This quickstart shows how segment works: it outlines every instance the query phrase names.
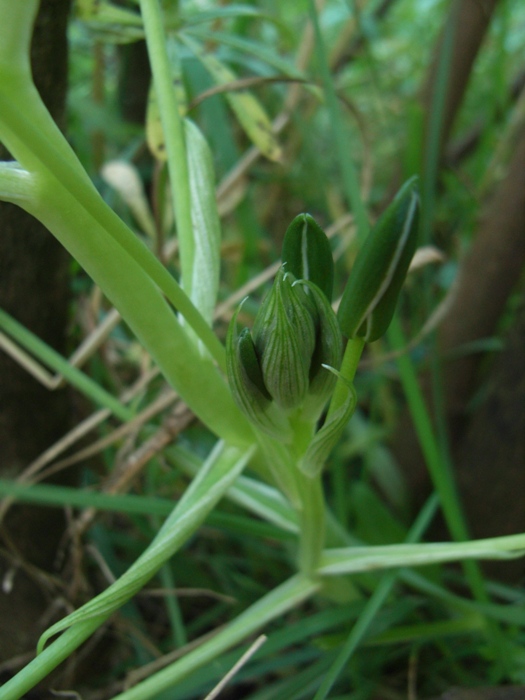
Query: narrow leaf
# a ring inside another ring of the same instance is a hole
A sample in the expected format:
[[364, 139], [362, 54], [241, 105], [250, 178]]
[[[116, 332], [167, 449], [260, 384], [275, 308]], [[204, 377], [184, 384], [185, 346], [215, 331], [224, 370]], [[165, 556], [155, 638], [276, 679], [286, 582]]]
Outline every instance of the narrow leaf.
[[146, 550], [128, 570], [107, 589], [89, 602], [48, 629], [40, 638], [38, 648], [40, 652], [51, 636], [77, 623], [94, 618], [105, 618], [120, 607], [141, 589], [158, 570], [195, 531], [242, 472], [254, 451], [252, 447], [242, 451], [236, 448], [225, 446], [222, 442], [217, 445], [164, 524], [155, 538]]
[[190, 298], [207, 322], [211, 325], [219, 286], [221, 229], [216, 201], [214, 171], [211, 153], [206, 140], [196, 125], [189, 120], [185, 120], [185, 130], [191, 197], [191, 212], [194, 240], [194, 251], [192, 280]]
[[[152, 82], [149, 90], [146, 117], [146, 139], [148, 147], [154, 158], [162, 162], [166, 162], [168, 157], [162, 125], [159, 105], [155, 89]], [[179, 109], [179, 113], [183, 115], [187, 113], [187, 98], [182, 79], [182, 73], [179, 56], [176, 49], [176, 45], [173, 41], [168, 39], [167, 45], [172, 85], [176, 95], [176, 101]]]
[[153, 84], [149, 88], [146, 115], [146, 123], [145, 127], [146, 135], [146, 141], [149, 149], [154, 158], [162, 162], [167, 162], [167, 155], [158, 102]]
[[[261, 152], [264, 156], [273, 161], [279, 161], [282, 156], [282, 151], [272, 130], [272, 124], [262, 105], [252, 93], [242, 89], [242, 91], [226, 93], [225, 97], [243, 129], [252, 142]], [[185, 36], [179, 36], [188, 46], [208, 71], [217, 85], [227, 85], [234, 82], [238, 79], [236, 74], [213, 55], [205, 53], [199, 44]]]

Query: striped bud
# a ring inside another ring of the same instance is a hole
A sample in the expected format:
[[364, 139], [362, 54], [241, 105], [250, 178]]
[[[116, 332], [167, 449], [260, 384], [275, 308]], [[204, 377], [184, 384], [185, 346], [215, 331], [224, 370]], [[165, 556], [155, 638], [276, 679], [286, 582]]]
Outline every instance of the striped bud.
[[234, 315], [230, 324], [226, 341], [227, 374], [232, 394], [238, 406], [251, 421], [257, 427], [264, 432], [283, 441], [287, 441], [291, 434], [287, 421], [283, 421], [281, 413], [274, 403], [265, 385], [259, 358], [250, 332], [246, 327], [239, 335], [237, 331], [237, 311]]
[[295, 408], [303, 402], [308, 388], [310, 365], [316, 342], [315, 309], [305, 291], [300, 285], [294, 284], [295, 279], [291, 273], [287, 273], [281, 268], [277, 274], [272, 288], [263, 303], [256, 317], [253, 330], [253, 336], [257, 354], [260, 359], [265, 385], [268, 391], [279, 406], [286, 410]]
[[332, 299], [334, 272], [334, 264], [330, 244], [324, 232], [310, 214], [303, 213], [299, 215], [292, 221], [287, 230], [284, 238], [282, 250], [282, 261], [286, 272], [290, 272], [299, 280], [307, 280], [313, 282], [325, 295], [330, 303]]
[[370, 343], [382, 336], [386, 331], [392, 319], [399, 294], [416, 248], [418, 231], [419, 203], [417, 184], [417, 178], [413, 177], [404, 184], [368, 236], [357, 256], [342, 297], [338, 312], [338, 319], [343, 334], [350, 338], [360, 336]]
[[317, 419], [333, 389], [336, 377], [322, 365], [339, 366], [342, 354], [342, 337], [335, 315], [324, 293], [312, 281], [296, 280], [293, 274], [281, 268], [278, 272], [273, 285], [257, 314], [252, 332], [245, 328], [239, 335], [236, 329], [236, 315], [232, 320], [227, 339], [227, 369], [229, 381], [235, 401], [256, 426], [265, 432], [286, 441], [291, 433], [289, 417], [293, 414], [312, 422]]

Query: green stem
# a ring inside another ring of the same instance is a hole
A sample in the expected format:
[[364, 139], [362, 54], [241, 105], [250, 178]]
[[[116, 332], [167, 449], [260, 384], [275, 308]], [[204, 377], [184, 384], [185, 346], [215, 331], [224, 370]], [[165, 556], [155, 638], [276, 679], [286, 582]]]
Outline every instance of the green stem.
[[302, 507], [299, 515], [300, 521], [298, 567], [303, 574], [310, 576], [317, 569], [322, 551], [325, 543], [326, 520], [325, 511], [325, 504], [321, 478], [321, 473], [312, 478], [303, 474], [296, 470], [299, 475], [300, 492], [302, 503]]
[[39, 202], [28, 210], [46, 225], [80, 263], [97, 284], [102, 288], [146, 349], [157, 363], [168, 381], [205, 424], [217, 435], [236, 445], [253, 443], [253, 431], [235, 404], [225, 381], [210, 359], [196, 356], [195, 346], [149, 276], [90, 215], [52, 176], [48, 175], [40, 187]]
[[[64, 137], [50, 116], [32, 82], [28, 56], [32, 25], [39, 4], [34, 0], [14, 4], [8, 0], [0, 0], [0, 139], [22, 166], [34, 177], [46, 179], [51, 173], [77, 201], [128, 253], [145, 271], [187, 321], [221, 368], [225, 372], [225, 352], [223, 346], [189, 298], [159, 261], [107, 205], [96, 190]], [[2, 199], [18, 202], [19, 194], [15, 178], [18, 174], [9, 174], [4, 164], [2, 178]], [[12, 57], [6, 47], [13, 47]], [[14, 188], [10, 193], [9, 184], [13, 184]], [[183, 167], [188, 168], [185, 158]], [[78, 232], [78, 225], [72, 228]]]
[[0, 24], [0, 70], [2, 74], [5, 70], [14, 71], [29, 77], [31, 73], [29, 58], [29, 52], [33, 26], [39, 6], [39, 0], [26, 0], [22, 3], [13, 3], [9, 0], [0, 0], [0, 16], [5, 16], [9, 20]]
[[286, 497], [295, 510], [301, 509], [301, 498], [298, 487], [295, 463], [287, 446], [272, 437], [261, 434], [257, 434], [257, 441], [260, 447], [260, 454], [263, 458], [262, 461], [259, 457], [259, 453], [256, 453], [252, 466], [254, 466], [262, 477], [270, 480]]
[[[60, 184], [76, 201], [145, 271], [187, 321], [223, 370], [225, 371], [225, 351], [221, 343], [191, 301], [168, 271], [112, 210], [107, 206], [86, 176], [72, 151], [63, 152], [63, 145], [69, 148], [47, 112], [40, 113], [42, 106], [30, 90], [26, 95], [20, 87], [18, 99], [14, 100], [10, 90], [3, 89], [0, 81], [0, 137], [16, 158], [37, 178], [44, 181], [52, 174]], [[12, 198], [4, 191], [2, 198], [15, 201], [18, 193], [15, 189]], [[6, 187], [9, 183], [7, 170], [2, 180]], [[26, 117], [27, 113], [34, 116], [30, 122]], [[71, 230], [78, 232], [78, 225]]]
[[170, 179], [170, 185], [176, 218], [181, 261], [182, 285], [187, 294], [191, 294], [192, 290], [193, 262], [195, 250], [191, 212], [191, 202], [188, 165], [183, 122], [179, 110], [176, 92], [174, 88], [163, 25], [163, 18], [158, 0], [140, 0], [141, 9], [154, 84], [160, 112], [166, 149]]
[[67, 630], [62, 634], [47, 648], [11, 679], [0, 687], [0, 700], [18, 700], [23, 697], [43, 679], [47, 677], [60, 663], [66, 659], [104, 623], [109, 616], [101, 616], [84, 621]]
[[[253, 442], [253, 432], [234, 404], [226, 384], [211, 362], [196, 356], [194, 344], [182, 328], [160, 294], [157, 287], [168, 296], [185, 316], [220, 365], [224, 368], [224, 348], [191, 302], [168, 272], [104, 202], [90, 181], [75, 155], [50, 117], [30, 79], [29, 69], [21, 60], [10, 65], [4, 51], [0, 52], [0, 137], [30, 175], [28, 180], [21, 169], [2, 167], [2, 188], [15, 185], [12, 198], [48, 227], [106, 293], [157, 362], [170, 382], [207, 425], [220, 436], [235, 444]], [[21, 21], [15, 26], [21, 42], [26, 42], [33, 16], [30, 11], [13, 15]], [[0, 39], [10, 25], [11, 3], [0, 0]], [[6, 199], [10, 199], [8, 192], [2, 192]]]
[[[349, 383], [353, 383], [357, 368], [364, 348], [365, 342], [363, 338], [358, 337], [349, 339], [344, 354], [340, 370], [341, 377]], [[327, 420], [331, 417], [333, 413], [345, 403], [347, 397], [348, 389], [342, 379], [339, 379], [335, 387], [328, 411]]]

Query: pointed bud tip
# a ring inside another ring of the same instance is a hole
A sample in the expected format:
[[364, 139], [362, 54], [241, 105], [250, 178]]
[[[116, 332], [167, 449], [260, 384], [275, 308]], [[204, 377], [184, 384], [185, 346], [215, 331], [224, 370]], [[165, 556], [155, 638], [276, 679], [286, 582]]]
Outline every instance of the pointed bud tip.
[[405, 182], [383, 214], [376, 223], [359, 252], [348, 280], [338, 312], [338, 317], [342, 332], [348, 337], [362, 336], [369, 342], [376, 340], [385, 333], [392, 319], [398, 297], [417, 244], [419, 212], [418, 177], [414, 176]]
[[334, 266], [330, 243], [325, 233], [310, 214], [302, 213], [295, 217], [287, 229], [283, 242], [282, 253], [282, 260], [286, 270], [292, 272], [296, 278], [310, 281], [316, 284], [330, 301], [332, 297], [334, 273]]

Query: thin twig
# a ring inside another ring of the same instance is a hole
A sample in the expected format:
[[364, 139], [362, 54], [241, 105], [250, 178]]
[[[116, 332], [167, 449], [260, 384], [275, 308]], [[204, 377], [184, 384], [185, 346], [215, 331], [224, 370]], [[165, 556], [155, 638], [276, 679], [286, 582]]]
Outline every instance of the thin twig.
[[215, 687], [205, 698], [204, 700], [215, 700], [217, 697], [227, 684], [233, 677], [248, 661], [267, 640], [267, 635], [260, 635], [245, 653], [241, 657], [231, 669]]

